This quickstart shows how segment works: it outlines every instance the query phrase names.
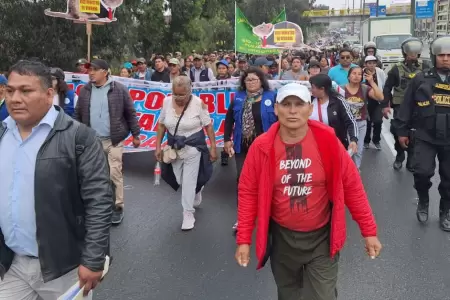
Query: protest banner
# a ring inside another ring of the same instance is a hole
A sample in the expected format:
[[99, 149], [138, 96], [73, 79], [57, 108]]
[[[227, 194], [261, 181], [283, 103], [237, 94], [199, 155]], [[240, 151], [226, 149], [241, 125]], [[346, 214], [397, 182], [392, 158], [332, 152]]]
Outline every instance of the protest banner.
[[67, 8], [66, 12], [53, 11], [50, 9], [46, 9], [44, 12], [45, 15], [52, 17], [61, 18], [74, 21], [78, 23], [88, 23], [92, 22], [97, 24], [102, 23], [109, 23], [117, 20], [114, 16], [116, 9], [123, 4], [123, 0], [67, 0]]
[[271, 23], [263, 23], [253, 28], [253, 33], [260, 38], [260, 47], [264, 48], [281, 49], [299, 49], [305, 47], [303, 34], [302, 30], [299, 25], [288, 21], [284, 21], [275, 24]]
[[[265, 48], [261, 47], [261, 42], [259, 37], [253, 32], [253, 26], [249, 22], [243, 13], [236, 4], [235, 11], [235, 46], [236, 52], [259, 55], [277, 54], [279, 52], [275, 49]], [[286, 12], [284, 8], [283, 11], [271, 22], [274, 24], [286, 21]]]
[[[114, 80], [123, 83], [128, 89], [132, 100], [133, 100], [141, 130], [141, 147], [137, 149], [133, 148], [131, 135], [125, 140], [124, 144], [126, 152], [143, 151], [148, 151], [156, 149], [156, 137], [159, 117], [164, 98], [171, 95], [171, 83], [165, 83], [145, 81], [112, 76]], [[229, 80], [193, 83], [192, 92], [203, 100], [208, 107], [208, 110], [212, 119], [216, 140], [216, 145], [223, 148], [224, 140], [224, 128], [225, 118], [230, 102], [234, 99], [234, 95], [239, 87], [239, 78]], [[78, 95], [81, 88], [88, 83], [88, 75], [84, 75], [71, 73], [66, 73], [66, 81], [70, 88]], [[271, 89], [275, 91], [282, 86], [293, 81], [269, 81]], [[310, 88], [309, 82], [297, 82], [304, 85]], [[164, 137], [163, 146], [167, 140]]]
[[98, 25], [102, 25], [118, 20], [114, 17], [117, 8], [123, 4], [123, 0], [67, 0], [67, 8], [66, 12], [53, 11], [50, 9], [46, 9], [43, 13], [47, 16], [58, 18], [61, 18], [86, 25], [87, 47], [87, 60], [91, 61], [91, 48], [92, 26], [93, 24]]

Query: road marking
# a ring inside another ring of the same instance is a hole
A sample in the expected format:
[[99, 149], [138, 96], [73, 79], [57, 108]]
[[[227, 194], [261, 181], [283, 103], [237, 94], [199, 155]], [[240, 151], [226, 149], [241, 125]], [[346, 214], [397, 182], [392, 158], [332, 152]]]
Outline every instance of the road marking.
[[382, 132], [382, 136], [386, 143], [390, 149], [394, 157], [396, 157], [395, 142], [395, 140], [393, 136], [390, 131], [390, 122], [392, 118], [392, 114], [390, 114], [389, 119], [387, 119], [383, 118]]

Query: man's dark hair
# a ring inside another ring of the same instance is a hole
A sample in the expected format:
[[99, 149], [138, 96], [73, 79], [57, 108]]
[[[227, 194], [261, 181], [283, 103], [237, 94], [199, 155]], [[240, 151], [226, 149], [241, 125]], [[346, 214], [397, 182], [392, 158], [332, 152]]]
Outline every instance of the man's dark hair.
[[14, 72], [20, 75], [25, 76], [34, 76], [38, 77], [41, 82], [41, 87], [45, 90], [52, 88], [52, 80], [50, 68], [38, 61], [21, 60], [15, 64], [9, 69], [8, 73], [9, 75]]
[[352, 49], [344, 47], [345, 48], [341, 48], [339, 52], [339, 56], [340, 55], [344, 52], [349, 52], [352, 57], [353, 55]]
[[163, 61], [163, 62], [167, 60], [166, 59], [163, 55], [156, 55], [154, 59], [155, 62], [158, 58], [159, 59]]
[[292, 56], [291, 62], [293, 62], [295, 60], [300, 60], [298, 61], [302, 62], [302, 58], [299, 56], [294, 56], [293, 58]]

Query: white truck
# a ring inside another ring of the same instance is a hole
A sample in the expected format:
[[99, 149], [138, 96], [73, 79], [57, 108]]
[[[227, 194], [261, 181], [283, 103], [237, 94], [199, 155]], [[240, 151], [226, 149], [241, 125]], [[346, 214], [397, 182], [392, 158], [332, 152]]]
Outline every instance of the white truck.
[[375, 42], [377, 49], [377, 55], [381, 57], [383, 68], [386, 69], [403, 60], [403, 57], [401, 47], [402, 42], [408, 38], [412, 37], [412, 21], [411, 16], [391, 16], [387, 17], [373, 17], [363, 21], [360, 35], [360, 39], [363, 45], [368, 42], [371, 41]]

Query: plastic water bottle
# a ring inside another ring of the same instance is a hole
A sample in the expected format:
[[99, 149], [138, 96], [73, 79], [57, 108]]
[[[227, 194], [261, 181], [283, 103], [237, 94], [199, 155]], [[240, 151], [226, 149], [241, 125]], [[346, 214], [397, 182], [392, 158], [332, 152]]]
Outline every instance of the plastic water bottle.
[[155, 166], [154, 173], [154, 185], [160, 185], [161, 173], [161, 171], [160, 162], [157, 162]]
[[350, 156], [351, 157], [352, 157], [354, 153], [353, 153], [352, 149], [350, 149], [347, 151]]

